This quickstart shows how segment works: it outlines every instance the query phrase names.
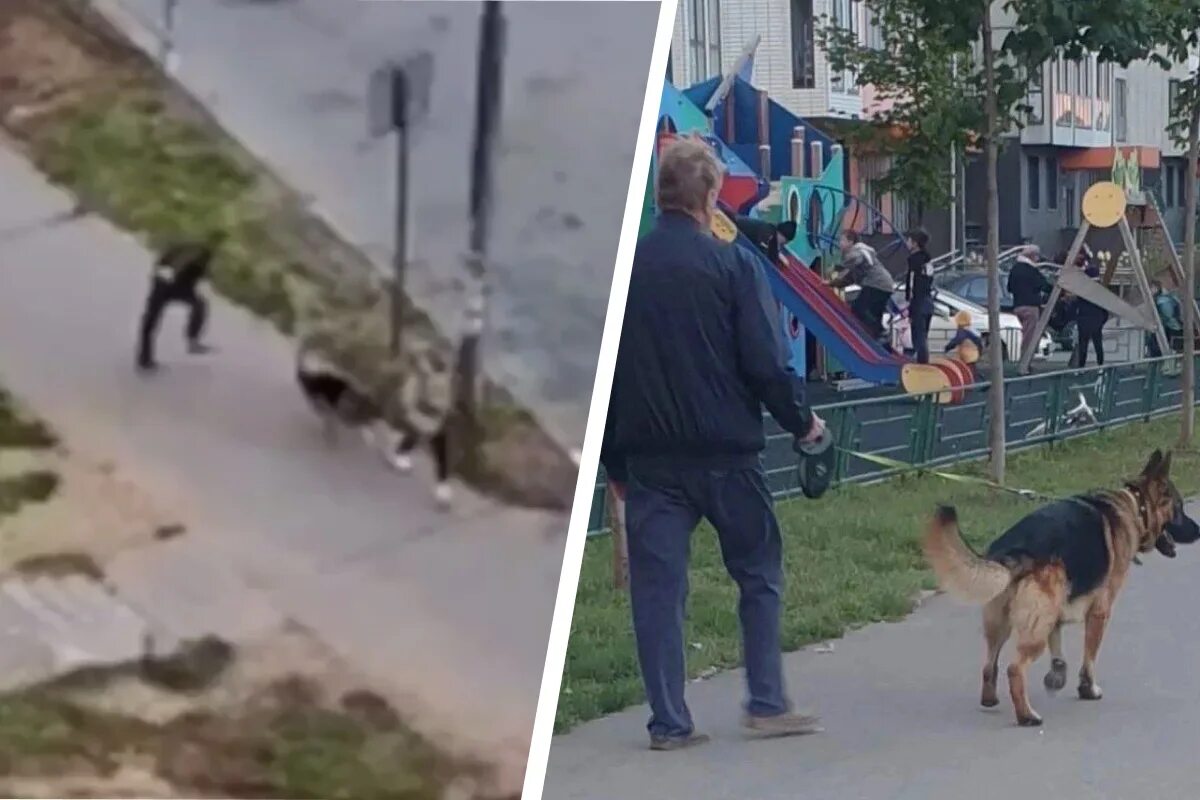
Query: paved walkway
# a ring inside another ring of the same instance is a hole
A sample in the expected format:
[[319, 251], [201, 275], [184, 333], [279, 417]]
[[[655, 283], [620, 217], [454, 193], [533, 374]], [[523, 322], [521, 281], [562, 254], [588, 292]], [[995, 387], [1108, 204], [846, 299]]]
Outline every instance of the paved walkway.
[[250, 585], [281, 613], [308, 625], [355, 666], [375, 677], [432, 729], [453, 731], [492, 753], [508, 746], [523, 765], [537, 697], [562, 554], [562, 537], [547, 534], [565, 529], [566, 518], [497, 507], [460, 489], [461, 504], [449, 517], [436, 512], [425, 479], [402, 479], [355, 442], [332, 452], [324, 447], [319, 427], [293, 384], [291, 346], [269, 327], [222, 302], [213, 303], [212, 338], [222, 351], [208, 360], [190, 360], [181, 352], [181, 317], [169, 316], [160, 335], [165, 372], [148, 380], [133, 373], [133, 337], [152, 258], [133, 238], [92, 217], [48, 226], [73, 205], [0, 140], [0, 376], [58, 429], [73, 449], [98, 461], [111, 458], [121, 471], [187, 522], [190, 558], [205, 558], [237, 573], [239, 585], [214, 584], [213, 591], [224, 595]]
[[[689, 687], [689, 701], [699, 726], [714, 737], [711, 743], [682, 753], [651, 753], [645, 749], [646, 709], [639, 708], [589, 723], [553, 741], [544, 799], [549, 800], [683, 798], [698, 800], [1011, 800], [1016, 797], [1111, 800], [1139, 797], [1180, 798], [1196, 796], [1196, 740], [1200, 725], [1200, 686], [1195, 669], [1200, 660], [1200, 614], [1195, 613], [1200, 550], [1183, 548], [1174, 562], [1155, 555], [1134, 571], [1119, 602], [1097, 665], [1105, 698], [1096, 704], [1077, 701], [1072, 686], [1051, 700], [1040, 687], [1046, 659], [1034, 667], [1031, 698], [1046, 720], [1042, 730], [1016, 728], [1006, 700], [996, 712], [982, 712], [977, 703], [983, 649], [977, 610], [937, 596], [902, 623], [872, 625], [835, 642], [833, 653], [799, 652], [786, 658], [787, 674], [798, 704], [815, 706], [823, 715], [828, 732], [800, 739], [749, 742], [740, 733], [738, 704], [743, 692], [742, 673], [727, 673]], [[1077, 673], [1082, 635], [1077, 625], [1064, 636], [1070, 676]]]
[[[481, 2], [358, 2], [321, 0], [249, 2], [181, 2], [176, 29], [181, 81], [211, 109], [224, 126], [299, 191], [313, 197], [314, 207], [346, 238], [388, 270], [393, 238], [393, 146], [368, 140], [366, 94], [370, 72], [387, 60], [427, 48], [435, 57], [430, 116], [416, 131], [412, 159], [414, 263], [409, 289], [425, 308], [455, 308], [460, 299], [452, 287], [466, 243], [469, 162]], [[497, 156], [493, 264], [495, 291], [487, 356], [489, 373], [545, 418], [567, 447], [582, 445], [660, 3], [525, 3], [504, 4], [507, 32], [501, 141]], [[157, 54], [157, 41], [143, 23], [160, 20], [163, 0], [93, 0], [144, 47]]]

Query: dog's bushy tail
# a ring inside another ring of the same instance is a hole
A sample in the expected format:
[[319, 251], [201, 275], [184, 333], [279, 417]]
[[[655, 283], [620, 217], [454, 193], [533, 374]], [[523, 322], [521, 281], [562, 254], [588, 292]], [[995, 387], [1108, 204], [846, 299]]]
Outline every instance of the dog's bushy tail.
[[965, 543], [959, 529], [956, 511], [953, 507], [940, 505], [933, 516], [922, 543], [926, 559], [935, 574], [942, 589], [965, 601], [982, 605], [1002, 593], [1010, 584], [1012, 576], [1009, 570], [1000, 564], [982, 558]]

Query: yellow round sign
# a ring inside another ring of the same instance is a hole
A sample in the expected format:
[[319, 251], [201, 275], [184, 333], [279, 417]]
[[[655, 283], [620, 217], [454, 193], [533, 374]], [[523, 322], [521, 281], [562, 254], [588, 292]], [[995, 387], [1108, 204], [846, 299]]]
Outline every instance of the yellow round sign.
[[1114, 226], [1124, 216], [1126, 208], [1126, 195], [1123, 189], [1115, 183], [1106, 181], [1097, 183], [1090, 187], [1083, 197], [1082, 204], [1082, 214], [1089, 224], [1098, 228], [1108, 228]]

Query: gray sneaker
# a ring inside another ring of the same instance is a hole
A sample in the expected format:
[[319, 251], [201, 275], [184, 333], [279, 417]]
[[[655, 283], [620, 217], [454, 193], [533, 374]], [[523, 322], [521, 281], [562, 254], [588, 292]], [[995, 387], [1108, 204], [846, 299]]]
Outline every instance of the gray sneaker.
[[753, 732], [766, 737], [783, 737], [809, 734], [821, 732], [820, 717], [814, 714], [808, 714], [792, 711], [778, 715], [766, 717], [760, 717], [748, 715], [743, 720], [744, 727]]
[[694, 732], [686, 736], [651, 736], [650, 749], [654, 751], [673, 751], [688, 748], [706, 743], [710, 740], [709, 735]]

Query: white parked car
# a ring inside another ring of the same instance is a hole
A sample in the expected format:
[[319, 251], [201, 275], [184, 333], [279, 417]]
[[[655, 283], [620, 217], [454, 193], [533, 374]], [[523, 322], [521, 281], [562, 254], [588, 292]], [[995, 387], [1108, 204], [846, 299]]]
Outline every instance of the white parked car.
[[[931, 321], [928, 339], [931, 354], [940, 354], [957, 332], [957, 325], [954, 319], [958, 312], [965, 311], [971, 316], [971, 327], [983, 340], [986, 348], [988, 341], [988, 322], [986, 309], [959, 296], [944, 290], [935, 290], [934, 315]], [[1001, 312], [1000, 319], [1003, 359], [1009, 362], [1019, 359], [1023, 344], [1023, 335], [1019, 319], [1011, 313]], [[912, 351], [911, 332], [907, 318], [895, 319], [893, 314], [887, 313], [883, 320], [885, 327], [891, 332], [893, 348], [902, 351]], [[1035, 359], [1042, 360], [1049, 358], [1054, 346], [1052, 339], [1048, 334], [1044, 334], [1035, 353]], [[901, 308], [906, 305], [902, 286], [893, 295], [894, 305]], [[858, 293], [858, 287], [853, 285], [845, 288], [845, 296], [848, 303]]]

